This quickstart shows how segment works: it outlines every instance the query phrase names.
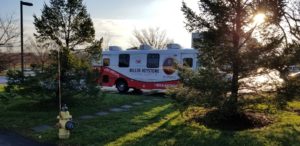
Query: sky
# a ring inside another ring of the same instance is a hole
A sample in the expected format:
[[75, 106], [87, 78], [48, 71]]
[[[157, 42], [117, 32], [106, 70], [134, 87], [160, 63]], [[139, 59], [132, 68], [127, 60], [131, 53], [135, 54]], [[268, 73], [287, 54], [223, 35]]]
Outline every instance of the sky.
[[[125, 48], [131, 47], [132, 33], [134, 29], [142, 29], [152, 27], [158, 27], [162, 30], [166, 31], [168, 37], [185, 48], [191, 48], [191, 34], [185, 29], [184, 24], [185, 19], [180, 9], [183, 1], [187, 2], [187, 5], [194, 9], [198, 9], [197, 0], [83, 0], [83, 3], [87, 6], [87, 10], [93, 21], [96, 33], [96, 38], [98, 39], [102, 37], [106, 38], [107, 45], [116, 45]], [[24, 1], [33, 3], [33, 7], [23, 6], [24, 36], [25, 38], [32, 37], [35, 30], [33, 23], [33, 14], [40, 16], [43, 5], [50, 3], [46, 0], [24, 0]], [[17, 20], [20, 16], [20, 0], [0, 0], [1, 3], [0, 8], [0, 16], [5, 17], [13, 14]]]

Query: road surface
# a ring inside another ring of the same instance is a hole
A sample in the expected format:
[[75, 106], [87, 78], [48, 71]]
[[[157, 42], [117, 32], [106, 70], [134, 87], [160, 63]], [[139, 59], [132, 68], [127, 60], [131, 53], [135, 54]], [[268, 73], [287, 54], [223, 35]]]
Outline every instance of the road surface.
[[50, 144], [46, 144], [40, 143], [30, 139], [24, 137], [20, 135], [13, 132], [7, 131], [0, 131], [0, 146], [53, 146]]

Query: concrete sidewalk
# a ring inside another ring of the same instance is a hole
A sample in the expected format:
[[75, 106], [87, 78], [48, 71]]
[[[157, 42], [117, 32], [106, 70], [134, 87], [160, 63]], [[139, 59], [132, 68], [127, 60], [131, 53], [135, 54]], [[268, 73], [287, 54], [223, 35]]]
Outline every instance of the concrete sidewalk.
[[53, 146], [55, 145], [47, 144], [43, 144], [32, 140], [24, 137], [20, 135], [13, 132], [5, 131], [0, 131], [0, 146]]

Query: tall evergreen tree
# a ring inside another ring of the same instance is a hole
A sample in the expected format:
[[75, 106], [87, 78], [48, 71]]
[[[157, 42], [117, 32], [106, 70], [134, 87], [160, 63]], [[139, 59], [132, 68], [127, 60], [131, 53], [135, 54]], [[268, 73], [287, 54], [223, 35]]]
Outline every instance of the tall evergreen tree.
[[[80, 57], [81, 55], [86, 53], [75, 49], [85, 49], [93, 46], [101, 50], [101, 42], [95, 40], [95, 32], [92, 20], [87, 12], [87, 9], [82, 0], [50, 0], [49, 5], [45, 3], [40, 17], [34, 15], [34, 24], [37, 32], [33, 34], [39, 42], [53, 42], [57, 48], [51, 48], [49, 55], [49, 64], [45, 67], [45, 71], [39, 72], [35, 78], [37, 82], [36, 85], [45, 90], [53, 97], [56, 96], [52, 94], [57, 90], [57, 84], [58, 60], [60, 61], [61, 69], [60, 79], [61, 79], [62, 94], [64, 97], [73, 95], [79, 92], [91, 93], [96, 96], [100, 93], [95, 82], [95, 78], [89, 59]], [[60, 58], [58, 58], [58, 53], [60, 53]]]
[[[200, 13], [198, 14], [190, 8], [183, 2], [182, 10], [186, 18], [186, 28], [191, 32], [198, 32], [202, 35], [202, 39], [199, 43], [199, 48], [201, 53], [200, 57], [200, 61], [203, 66], [213, 68], [232, 75], [230, 82], [230, 90], [231, 94], [228, 101], [231, 103], [232, 111], [236, 112], [238, 108], [238, 101], [240, 85], [239, 80], [252, 74], [261, 66], [260, 63], [264, 61], [264, 57], [276, 52], [283, 40], [283, 34], [279, 32], [281, 19], [283, 15], [285, 4], [285, 0], [204, 0], [200, 0], [199, 5]], [[255, 20], [255, 17], [262, 13], [265, 17], [263, 24]]]
[[45, 4], [42, 10], [42, 14], [39, 18], [34, 14], [34, 24], [36, 28], [37, 33], [34, 34], [37, 39], [42, 40], [53, 40], [58, 45], [63, 48], [72, 50], [78, 45], [84, 45], [94, 40], [95, 32], [92, 21], [89, 14], [87, 12], [86, 6], [82, 5], [82, 0], [50, 0], [50, 4], [49, 6]]

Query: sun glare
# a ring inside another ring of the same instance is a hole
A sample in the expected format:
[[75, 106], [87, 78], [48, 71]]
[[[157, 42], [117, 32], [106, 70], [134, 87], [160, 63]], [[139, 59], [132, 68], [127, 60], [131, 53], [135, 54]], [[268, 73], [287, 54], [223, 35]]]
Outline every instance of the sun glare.
[[255, 25], [256, 24], [260, 24], [264, 22], [265, 20], [265, 15], [261, 13], [257, 14], [256, 14], [253, 19]]

